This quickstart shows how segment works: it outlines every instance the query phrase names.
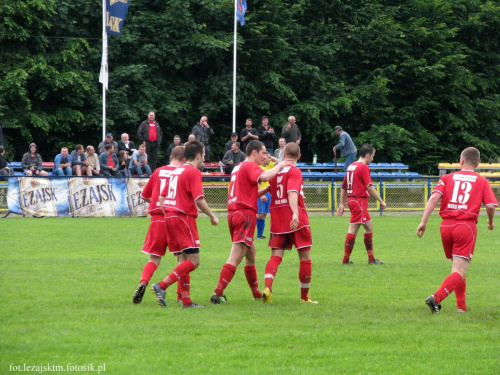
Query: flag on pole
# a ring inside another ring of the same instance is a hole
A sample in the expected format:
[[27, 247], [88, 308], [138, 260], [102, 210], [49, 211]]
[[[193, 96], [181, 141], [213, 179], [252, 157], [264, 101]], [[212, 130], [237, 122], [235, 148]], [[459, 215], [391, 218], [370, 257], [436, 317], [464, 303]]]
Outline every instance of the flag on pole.
[[241, 25], [242, 27], [245, 23], [245, 13], [247, 9], [247, 5], [246, 0], [238, 0], [236, 17], [240, 22]]
[[101, 68], [99, 78], [99, 82], [103, 84], [106, 90], [108, 90], [108, 61], [107, 57], [108, 53], [107, 36], [106, 32], [103, 32], [103, 47], [101, 64]]
[[128, 9], [129, 5], [129, 0], [106, 0], [106, 31], [111, 34], [119, 36], [121, 32]]

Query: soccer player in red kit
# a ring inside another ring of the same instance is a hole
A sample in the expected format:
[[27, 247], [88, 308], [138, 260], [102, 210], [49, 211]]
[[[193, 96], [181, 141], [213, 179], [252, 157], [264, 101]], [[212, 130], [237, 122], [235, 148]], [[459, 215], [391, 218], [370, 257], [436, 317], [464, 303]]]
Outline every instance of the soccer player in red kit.
[[343, 265], [352, 265], [350, 258], [358, 231], [361, 225], [363, 226], [365, 231], [364, 236], [365, 247], [368, 254], [368, 264], [384, 264], [380, 260], [376, 259], [373, 254], [373, 225], [368, 210], [368, 197], [371, 196], [379, 201], [382, 209], [386, 208], [386, 204], [381, 198], [372, 184], [368, 165], [373, 161], [375, 154], [375, 148], [368, 144], [364, 144], [359, 151], [359, 160], [351, 164], [346, 171], [341, 190], [340, 203], [337, 213], [340, 217], [344, 212], [346, 198], [351, 215], [349, 228], [345, 243]]
[[[167, 242], [165, 231], [165, 217], [158, 202], [158, 199], [161, 191], [172, 171], [184, 164], [184, 146], [179, 146], [174, 148], [171, 154], [171, 164], [157, 169], [150, 177], [148, 182], [141, 193], [141, 198], [150, 203], [148, 212], [151, 216], [150, 224], [143, 247], [142, 252], [149, 254], [149, 261], [143, 268], [139, 285], [133, 295], [133, 303], [137, 304], [141, 303], [146, 288], [152, 276], [161, 262], [161, 258], [166, 254]], [[185, 279], [184, 283], [189, 285], [189, 279]], [[180, 289], [183, 283], [178, 283]]]
[[[159, 202], [165, 214], [165, 226], [169, 252], [177, 254], [180, 262], [163, 281], [153, 284], [151, 289], [155, 294], [159, 305], [165, 308], [165, 290], [172, 284], [181, 280], [200, 265], [199, 247], [200, 243], [196, 223], [196, 219], [198, 215], [198, 208], [210, 218], [212, 225], [218, 225], [218, 219], [212, 212], [204, 199], [201, 174], [200, 169], [203, 163], [205, 150], [203, 144], [198, 141], [186, 142], [184, 154], [187, 163], [174, 170], [160, 193]], [[182, 299], [184, 308], [196, 308], [203, 307], [191, 301], [189, 295], [185, 296], [183, 291]]]
[[246, 278], [255, 299], [261, 299], [262, 295], [258, 288], [257, 272], [255, 266], [255, 260], [256, 252], [253, 238], [256, 224], [257, 202], [258, 196], [266, 193], [268, 188], [259, 191], [258, 186], [259, 182], [269, 181], [284, 167], [291, 163], [286, 159], [271, 169], [264, 171], [260, 168], [266, 158], [266, 149], [263, 143], [256, 140], [251, 140], [246, 149], [246, 160], [234, 168], [232, 172], [228, 194], [228, 221], [229, 229], [232, 239], [232, 246], [229, 258], [222, 269], [218, 283], [210, 301], [215, 304], [226, 303], [227, 299], [223, 292], [234, 276], [237, 267], [245, 257], [246, 259], [244, 270]]
[[265, 288], [263, 292], [263, 303], [272, 303], [272, 285], [278, 269], [284, 255], [285, 250], [291, 250], [293, 245], [297, 249], [300, 261], [299, 276], [302, 302], [317, 303], [308, 297], [312, 271], [310, 251], [312, 244], [312, 239], [308, 216], [304, 202], [304, 193], [302, 173], [295, 165], [300, 156], [300, 147], [295, 143], [288, 143], [284, 149], [284, 158], [292, 161], [292, 165], [283, 168], [270, 183], [271, 203], [270, 207], [271, 217], [271, 234], [269, 246], [272, 250], [271, 257], [265, 268]]
[[495, 210], [498, 202], [487, 179], [474, 172], [480, 161], [480, 153], [475, 147], [469, 147], [462, 151], [460, 159], [461, 170], [442, 177], [432, 193], [423, 215], [422, 220], [417, 229], [417, 236], [422, 237], [426, 229], [426, 223], [437, 204], [441, 199], [440, 214], [442, 221], [440, 228], [443, 247], [446, 258], [452, 260], [451, 274], [445, 278], [438, 290], [425, 301], [433, 313], [438, 313], [441, 308], [440, 303], [450, 294], [454, 291], [456, 298], [457, 312], [467, 312], [465, 297], [466, 287], [466, 274], [474, 252], [477, 232], [477, 225], [481, 204], [486, 206], [488, 229], [493, 231]]

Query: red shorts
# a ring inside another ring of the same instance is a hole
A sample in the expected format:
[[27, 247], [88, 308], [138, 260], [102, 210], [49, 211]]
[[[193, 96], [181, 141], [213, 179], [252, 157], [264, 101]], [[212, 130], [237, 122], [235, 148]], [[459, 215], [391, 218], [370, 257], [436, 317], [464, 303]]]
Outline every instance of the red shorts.
[[149, 228], [143, 245], [142, 252], [152, 255], [160, 256], [160, 257], [165, 255], [167, 247], [167, 240], [165, 226], [165, 218], [162, 214], [160, 215], [152, 215]]
[[311, 249], [312, 243], [312, 238], [311, 233], [310, 226], [305, 226], [293, 232], [276, 234], [271, 232], [271, 235], [268, 246], [274, 249], [285, 249], [290, 250], [294, 245], [298, 252], [308, 251]]
[[461, 222], [459, 223], [455, 222], [443, 221], [440, 227], [443, 248], [447, 259], [451, 259], [454, 256], [465, 258], [471, 261], [474, 252], [477, 233], [477, 227], [475, 223], [471, 222]]
[[350, 222], [352, 224], [364, 224], [367, 222], [372, 221], [368, 211], [368, 198], [350, 197], [348, 199], [348, 206], [351, 213]]
[[236, 211], [230, 211], [227, 217], [229, 229], [233, 243], [239, 243], [244, 242], [247, 246], [251, 247], [253, 243], [253, 239], [256, 225], [256, 212], [252, 210], [248, 209], [243, 209]]
[[166, 235], [170, 254], [171, 253], [179, 253], [186, 249], [195, 248], [200, 248], [200, 242], [196, 224], [196, 218], [193, 216], [183, 214], [175, 212], [166, 212], [165, 220], [166, 228]]

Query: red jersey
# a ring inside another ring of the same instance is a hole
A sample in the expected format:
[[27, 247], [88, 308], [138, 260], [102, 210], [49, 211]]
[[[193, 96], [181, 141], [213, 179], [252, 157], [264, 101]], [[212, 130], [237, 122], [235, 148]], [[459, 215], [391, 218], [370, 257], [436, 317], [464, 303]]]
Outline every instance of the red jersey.
[[157, 134], [156, 125], [155, 121], [148, 121], [149, 125], [148, 141], [150, 142], [154, 142], [157, 141]]
[[440, 216], [444, 219], [449, 219], [457, 221], [471, 220], [477, 223], [481, 205], [482, 202], [485, 205], [499, 205], [496, 198], [487, 179], [474, 172], [468, 171], [458, 171], [443, 176], [433, 191], [442, 194], [442, 199], [440, 209]]
[[261, 176], [264, 172], [257, 163], [250, 161], [244, 161], [234, 168], [232, 172], [228, 195], [228, 211], [236, 211], [240, 209], [250, 209], [257, 212], [258, 184]]
[[304, 200], [304, 188], [301, 170], [294, 166], [287, 166], [280, 171], [278, 175], [271, 180], [270, 184], [271, 202], [270, 206], [271, 220], [271, 232], [276, 234], [293, 232], [290, 228], [290, 223], [293, 217], [293, 213], [289, 205], [288, 196], [288, 192], [296, 192], [298, 196], [299, 224], [295, 231], [309, 225], [309, 221]]
[[369, 166], [362, 162], [354, 162], [349, 166], [343, 181], [342, 188], [346, 190], [348, 197], [355, 197], [368, 198], [370, 195], [367, 189], [368, 186], [372, 185], [372, 181], [370, 175], [370, 171]]
[[200, 170], [189, 164], [184, 164], [183, 166], [178, 168], [171, 172], [171, 174], [160, 194], [161, 197], [165, 199], [164, 202], [163, 207], [166, 212], [180, 212], [184, 214], [196, 217], [198, 216], [198, 210], [195, 201], [203, 197], [202, 176]]
[[148, 212], [150, 215], [157, 214], [163, 214], [159, 205], [158, 200], [160, 194], [167, 182], [170, 177], [171, 173], [178, 167], [168, 166], [164, 166], [155, 170], [153, 174], [150, 176], [149, 180], [143, 189], [141, 194], [142, 198], [150, 199], [150, 204], [148, 208]]

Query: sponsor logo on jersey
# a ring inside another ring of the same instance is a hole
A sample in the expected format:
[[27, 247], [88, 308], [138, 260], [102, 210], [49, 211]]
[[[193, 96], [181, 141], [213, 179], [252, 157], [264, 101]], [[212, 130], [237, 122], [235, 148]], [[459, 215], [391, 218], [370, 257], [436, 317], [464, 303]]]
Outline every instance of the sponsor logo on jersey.
[[476, 182], [478, 176], [474, 175], [467, 175], [459, 174], [455, 173], [457, 174], [453, 174], [453, 180], [464, 181], [472, 182]]

